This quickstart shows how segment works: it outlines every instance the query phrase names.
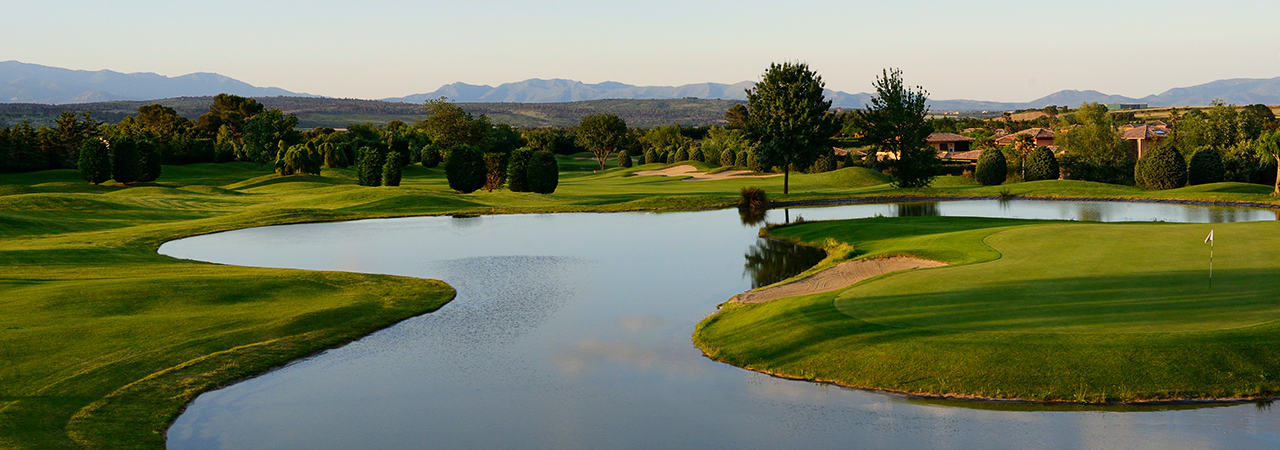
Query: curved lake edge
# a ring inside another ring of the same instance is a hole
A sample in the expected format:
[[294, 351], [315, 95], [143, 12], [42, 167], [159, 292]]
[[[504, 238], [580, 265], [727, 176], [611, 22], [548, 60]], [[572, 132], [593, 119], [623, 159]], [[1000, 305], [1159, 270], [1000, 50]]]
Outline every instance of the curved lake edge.
[[[706, 359], [779, 379], [808, 382], [911, 399], [955, 402], [961, 406], [967, 403], [1051, 405], [1069, 405], [1102, 408], [1120, 406], [1163, 406], [1167, 405], [1208, 406], [1271, 402], [1280, 400], [1280, 396], [1183, 397], [1142, 400], [1093, 402], [1072, 400], [1045, 400], [1017, 397], [993, 397], [965, 394], [936, 394], [866, 385], [851, 384], [829, 379], [803, 376], [742, 365], [709, 354], [696, 337], [708, 321], [725, 311], [724, 306], [732, 304], [743, 305], [736, 295], [717, 305], [714, 313], [702, 319], [695, 330], [694, 344]], [[771, 209], [799, 206], [828, 206], [912, 202], [992, 200], [1073, 201], [1128, 203], [1147, 203], [1272, 209], [1280, 211], [1280, 205], [1251, 202], [1223, 202], [1161, 199], [1130, 200], [1110, 198], [1072, 197], [1019, 197], [1004, 199], [996, 196], [934, 197], [910, 197], [856, 198], [789, 202], [771, 204]], [[771, 285], [748, 291], [752, 292], [796, 282], [833, 268], [839, 263], [858, 260], [858, 257], [831, 261], [826, 260], [803, 273]], [[793, 226], [797, 223], [770, 224], [761, 229], [760, 238], [779, 240], [796, 245], [809, 245], [797, 239], [769, 233], [774, 226]], [[826, 292], [810, 292], [804, 294], [766, 301], [775, 302]], [[884, 276], [929, 268], [915, 268], [883, 273], [878, 276]], [[861, 280], [836, 291], [846, 290], [866, 280]], [[903, 256], [925, 259], [910, 254]], [[1278, 322], [1274, 320], [1254, 326]], [[987, 261], [959, 265], [981, 264]], [[954, 266], [945, 264], [939, 267]]]

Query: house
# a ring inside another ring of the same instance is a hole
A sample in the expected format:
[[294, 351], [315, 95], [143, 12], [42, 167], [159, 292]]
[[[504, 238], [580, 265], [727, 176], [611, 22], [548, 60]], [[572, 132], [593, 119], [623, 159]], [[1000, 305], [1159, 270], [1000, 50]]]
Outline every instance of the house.
[[1051, 130], [1043, 128], [1031, 128], [1011, 134], [1007, 134], [998, 138], [994, 141], [996, 145], [1011, 145], [1015, 136], [1022, 134], [1028, 134], [1033, 137], [1036, 146], [1053, 146], [1055, 133]]
[[926, 139], [927, 144], [931, 146], [940, 153], [947, 152], [964, 152], [969, 150], [970, 143], [976, 139], [952, 133], [931, 133]]
[[1154, 125], [1136, 125], [1122, 128], [1122, 137], [1131, 144], [1131, 153], [1136, 159], [1140, 159], [1145, 152], [1165, 139], [1171, 132], [1170, 128]]

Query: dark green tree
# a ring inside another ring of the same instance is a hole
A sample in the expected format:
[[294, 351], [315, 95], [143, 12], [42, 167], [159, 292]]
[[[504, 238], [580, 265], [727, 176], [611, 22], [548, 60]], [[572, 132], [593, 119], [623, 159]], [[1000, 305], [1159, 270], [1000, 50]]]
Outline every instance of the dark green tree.
[[1081, 126], [1055, 137], [1055, 144], [1060, 145], [1066, 152], [1060, 162], [1064, 170], [1064, 174], [1070, 179], [1116, 183], [1134, 174], [1134, 162], [1129, 152], [1129, 146], [1116, 131], [1107, 108], [1096, 103], [1086, 103], [1076, 110], [1074, 116]]
[[617, 155], [617, 163], [618, 167], [623, 168], [628, 168], [632, 167], [633, 163], [631, 156], [627, 150], [620, 150]]
[[688, 150], [683, 146], [674, 152], [673, 157], [673, 162], [681, 162], [688, 161], [690, 156]]
[[507, 169], [508, 189], [513, 192], [530, 192], [528, 181], [528, 164], [534, 152], [531, 148], [526, 147], [514, 150], [509, 159]]
[[441, 163], [442, 159], [441, 151], [439, 146], [433, 143], [427, 145], [422, 148], [421, 162], [424, 167], [431, 168], [435, 168]]
[[1150, 189], [1172, 189], [1182, 187], [1187, 183], [1187, 162], [1179, 151], [1172, 145], [1163, 145], [1146, 152], [1138, 162], [1135, 172], [1135, 181], [1138, 186]]
[[1060, 174], [1059, 165], [1057, 159], [1053, 153], [1048, 147], [1043, 146], [1039, 146], [1029, 154], [1026, 163], [1024, 181], [1057, 180]]
[[1007, 177], [1007, 172], [1008, 168], [1006, 159], [1004, 155], [1001, 151], [993, 149], [982, 151], [979, 158], [974, 171], [974, 179], [983, 185], [998, 185], [1003, 183]]
[[789, 193], [789, 173], [792, 166], [803, 169], [809, 167], [824, 149], [830, 150], [832, 136], [839, 131], [839, 126], [830, 112], [831, 102], [823, 97], [825, 85], [821, 77], [804, 63], [773, 63], [763, 75], [762, 80], [747, 91], [748, 103], [748, 116], [745, 129], [747, 137], [757, 144], [755, 154], [760, 160], [761, 165], [782, 167], [784, 171], [784, 194]]
[[530, 191], [542, 194], [549, 194], [554, 192], [557, 188], [559, 175], [558, 164], [553, 153], [542, 151], [534, 153], [529, 161], [527, 169], [527, 180]]
[[163, 155], [159, 147], [154, 141], [148, 140], [141, 140], [137, 142], [138, 153], [140, 160], [140, 174], [137, 181], [142, 182], [151, 182], [156, 180], [160, 177], [162, 170], [162, 163]]
[[106, 143], [102, 139], [95, 138], [82, 140], [78, 161], [78, 169], [82, 178], [94, 185], [100, 184], [111, 179], [111, 164], [110, 151]]
[[601, 170], [605, 170], [605, 162], [608, 157], [627, 146], [628, 129], [625, 122], [615, 114], [609, 113], [588, 114], [581, 120], [575, 133], [577, 145], [587, 149], [595, 156]]
[[386, 155], [386, 160], [382, 168], [382, 185], [387, 186], [399, 186], [401, 181], [402, 173], [402, 157], [398, 152], [392, 151]]
[[128, 139], [118, 139], [110, 143], [112, 167], [112, 178], [116, 181], [122, 184], [127, 184], [136, 182], [142, 175], [141, 159], [138, 150], [136, 142]]
[[865, 141], [877, 152], [887, 152], [895, 157], [886, 160], [892, 174], [898, 180], [894, 183], [900, 187], [927, 187], [936, 175], [939, 164], [936, 152], [926, 144], [926, 139], [933, 130], [928, 120], [927, 93], [921, 86], [911, 89], [905, 86], [899, 69], [884, 70], [873, 84], [876, 93], [865, 111], [861, 111], [854, 119], [865, 137]]
[[1188, 185], [1196, 185], [1221, 182], [1225, 180], [1225, 167], [1221, 153], [1212, 147], [1202, 147], [1193, 154], [1190, 160], [1188, 168]]
[[836, 170], [837, 163], [836, 156], [833, 149], [830, 148], [821, 154], [810, 167], [809, 173], [822, 173]]
[[385, 163], [382, 152], [374, 148], [366, 147], [361, 147], [358, 151], [357, 155], [356, 170], [358, 184], [362, 186], [376, 187], [381, 185], [382, 177], [382, 168]]
[[644, 164], [651, 164], [660, 163], [664, 162], [659, 158], [659, 155], [657, 151], [651, 148], [644, 151]]
[[448, 182], [451, 188], [460, 193], [471, 193], [484, 186], [486, 179], [486, 168], [482, 153], [474, 146], [463, 144], [452, 149], [444, 161], [444, 168]]
[[740, 104], [735, 104], [726, 111], [725, 115], [726, 123], [726, 127], [740, 129], [744, 127], [748, 121], [749, 117], [747, 106]]

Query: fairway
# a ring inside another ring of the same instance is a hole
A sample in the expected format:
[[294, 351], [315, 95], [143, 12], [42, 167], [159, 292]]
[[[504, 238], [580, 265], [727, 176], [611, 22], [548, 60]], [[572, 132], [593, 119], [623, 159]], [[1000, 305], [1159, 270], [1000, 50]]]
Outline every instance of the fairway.
[[[854, 245], [859, 256], [916, 255], [946, 262], [951, 266], [887, 274], [838, 291], [748, 305], [729, 303], [698, 326], [694, 341], [713, 358], [763, 372], [858, 387], [934, 396], [1093, 402], [1258, 398], [1280, 393], [1280, 276], [1280, 223], [1260, 222], [1204, 225], [1144, 223], [1101, 224], [971, 218], [917, 218], [883, 218], [809, 223], [771, 228], [770, 235], [820, 245], [829, 238]], [[1208, 287], [1209, 245], [1203, 242], [1211, 227], [1216, 232], [1214, 286]]]

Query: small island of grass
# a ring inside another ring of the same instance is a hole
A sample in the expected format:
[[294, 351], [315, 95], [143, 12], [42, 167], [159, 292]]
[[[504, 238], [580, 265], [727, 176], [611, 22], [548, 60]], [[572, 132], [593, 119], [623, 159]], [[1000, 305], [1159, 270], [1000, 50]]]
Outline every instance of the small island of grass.
[[[755, 304], [729, 303], [699, 325], [693, 340], [711, 358], [770, 374], [924, 396], [1082, 402], [1091, 403], [1266, 398], [1280, 393], [1280, 304], [1275, 294], [1280, 288], [1280, 236], [1275, 223], [1191, 224], [1131, 223], [1109, 224], [969, 218], [907, 217], [805, 223], [770, 228], [769, 236], [817, 245], [853, 245], [856, 259], [905, 255], [945, 262], [950, 266], [891, 273], [840, 290]], [[1212, 289], [1208, 277], [1209, 245], [1202, 244], [1211, 227], [1216, 230], [1216, 257]]]

